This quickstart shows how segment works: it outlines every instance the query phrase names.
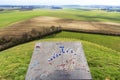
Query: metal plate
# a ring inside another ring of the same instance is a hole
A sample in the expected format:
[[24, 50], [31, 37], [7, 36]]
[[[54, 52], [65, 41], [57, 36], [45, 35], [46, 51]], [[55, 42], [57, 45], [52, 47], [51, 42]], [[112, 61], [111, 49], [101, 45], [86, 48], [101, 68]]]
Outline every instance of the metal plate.
[[24, 80], [92, 80], [92, 79], [88, 65], [86, 60], [82, 46], [83, 45], [79, 42], [41, 42], [36, 44], [35, 47], [30, 64], [26, 75], [26, 79]]

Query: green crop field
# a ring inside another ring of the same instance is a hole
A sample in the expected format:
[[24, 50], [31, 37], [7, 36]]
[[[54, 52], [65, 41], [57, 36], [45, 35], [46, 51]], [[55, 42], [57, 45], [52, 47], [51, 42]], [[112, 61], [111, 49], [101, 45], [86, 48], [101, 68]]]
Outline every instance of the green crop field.
[[117, 12], [107, 12], [99, 10], [95, 10], [87, 11], [83, 10], [71, 9], [55, 10], [47, 10], [43, 9], [41, 10], [25, 11], [9, 11], [1, 12], [0, 15], [0, 28], [3, 28], [7, 26], [12, 23], [16, 23], [15, 22], [28, 19], [39, 16], [52, 16], [62, 18], [73, 19], [78, 20], [93, 21], [99, 21], [114, 22], [118, 22], [119, 24], [120, 20], [120, 14]]
[[[34, 41], [22, 44], [5, 50], [1, 52], [0, 53], [0, 80], [24, 80], [29, 63], [31, 58], [35, 43], [37, 42], [46, 41], [80, 41], [82, 42], [85, 53], [91, 72], [92, 76], [94, 80], [119, 80], [120, 78], [120, 42], [120, 36], [111, 36], [94, 34], [90, 34], [73, 32], [62, 31], [62, 32], [44, 37], [45, 38]], [[51, 16], [55, 17], [71, 19], [80, 20], [90, 21], [115, 22], [119, 23], [120, 21], [120, 13], [116, 12], [107, 12], [99, 10], [93, 10], [89, 11], [73, 9], [65, 9], [61, 10], [43, 10], [23, 11], [10, 11], [0, 12], [0, 28], [4, 28], [13, 23], [29, 19], [34, 17], [41, 16]]]

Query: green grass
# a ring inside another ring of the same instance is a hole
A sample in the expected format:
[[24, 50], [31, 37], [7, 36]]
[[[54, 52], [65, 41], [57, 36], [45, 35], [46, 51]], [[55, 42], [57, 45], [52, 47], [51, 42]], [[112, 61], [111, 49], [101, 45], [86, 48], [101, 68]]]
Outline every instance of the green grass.
[[120, 52], [120, 45], [119, 40], [120, 42], [120, 37], [114, 36], [99, 35], [97, 34], [87, 34], [83, 33], [73, 32], [62, 31], [61, 33], [52, 35], [45, 38], [67, 38], [74, 39], [78, 39], [91, 42], [94, 43], [107, 47]]
[[[120, 60], [120, 52], [118, 52], [110, 48], [105, 47], [92, 42], [81, 40], [79, 39], [81, 38], [75, 38], [73, 35], [73, 39], [68, 37], [64, 38], [66, 37], [60, 36], [64, 34], [64, 36], [70, 35], [74, 33], [72, 33], [64, 32], [54, 35], [52, 35], [48, 37], [46, 37], [46, 39], [37, 40], [32, 42], [27, 43], [20, 45], [17, 46], [6, 50], [2, 52], [0, 52], [0, 80], [24, 80], [28, 65], [31, 58], [31, 57], [35, 43], [35, 42], [48, 41], [81, 41], [83, 45], [84, 49], [87, 59], [92, 75], [93, 79], [96, 80], [105, 80], [106, 78], [110, 78], [112, 80], [119, 80], [120, 78]], [[82, 33], [78, 33], [73, 34], [78, 36], [78, 34], [79, 34], [80, 37]]]
[[[92, 34], [78, 33], [72, 32], [68, 32], [62, 31], [61, 33], [55, 34], [44, 38], [44, 39], [31, 42], [16, 46], [16, 47], [11, 48], [4, 51], [0, 52], [0, 80], [24, 80], [24, 79], [27, 69], [33, 50], [35, 42], [42, 41], [82, 41], [82, 42], [87, 59], [91, 70], [92, 76], [94, 80], [105, 80], [106, 78], [110, 78], [110, 80], [119, 80], [120, 78], [120, 57], [120, 45], [119, 40], [120, 42], [120, 37], [110, 36], [100, 35]], [[66, 9], [62, 10], [40, 10], [28, 11], [24, 11], [18, 12], [20, 11], [9, 11], [0, 13], [0, 28], [4, 28], [6, 27], [10, 24], [18, 21], [25, 20], [35, 17], [40, 16], [52, 16], [56, 17], [74, 19], [78, 20], [93, 21], [101, 21], [120, 22], [120, 14], [116, 12], [95, 11], [89, 11], [70, 9]]]
[[29, 19], [34, 17], [41, 16], [50, 16], [64, 18], [79, 20], [92, 21], [100, 21], [105, 22], [103, 21], [110, 22], [118, 22], [119, 24], [120, 20], [120, 14], [117, 12], [108, 12], [95, 10], [97, 11], [93, 10], [89, 11], [81, 10], [71, 9], [55, 10], [46, 10], [41, 9], [41, 10], [25, 11], [9, 11], [1, 12], [0, 15], [0, 28], [3, 28], [11, 24], [12, 23], [14, 23], [20, 21]]
[[6, 27], [12, 23], [20, 21], [29, 19], [37, 16], [44, 15], [48, 12], [47, 11], [45, 12], [44, 10], [41, 10], [37, 11], [20, 11], [22, 12], [18, 11], [12, 11], [8, 13], [9, 12], [5, 13], [7, 12], [0, 14], [0, 28], [2, 28]]

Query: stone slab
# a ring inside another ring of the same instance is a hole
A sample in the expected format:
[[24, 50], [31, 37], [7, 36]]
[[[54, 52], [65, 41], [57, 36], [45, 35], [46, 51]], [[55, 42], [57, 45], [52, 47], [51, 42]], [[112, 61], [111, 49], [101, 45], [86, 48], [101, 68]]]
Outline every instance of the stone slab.
[[90, 72], [85, 55], [83, 50], [82, 45], [80, 42], [39, 42], [41, 43], [36, 43], [34, 50], [28, 70], [26, 76], [25, 80], [92, 80], [92, 78]]

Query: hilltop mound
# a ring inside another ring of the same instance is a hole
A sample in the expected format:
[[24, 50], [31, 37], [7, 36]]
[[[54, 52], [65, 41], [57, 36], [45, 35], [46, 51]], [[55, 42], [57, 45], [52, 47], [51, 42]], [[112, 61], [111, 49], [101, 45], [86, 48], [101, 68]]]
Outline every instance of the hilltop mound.
[[[83, 46], [84, 48], [85, 54], [87, 58], [88, 63], [91, 70], [92, 75], [93, 79], [103, 80], [107, 78], [114, 79], [112, 80], [116, 79], [116, 80], [120, 78], [120, 75], [117, 74], [120, 74], [119, 70], [120, 68], [118, 67], [120, 62], [120, 58], [119, 60], [120, 55], [119, 52], [117, 52], [108, 48], [98, 45], [94, 43], [91, 43], [86, 41], [82, 41]], [[24, 80], [29, 63], [33, 51], [34, 45], [36, 42], [37, 41], [33, 41], [33, 42], [26, 43], [9, 49], [2, 52], [0, 52], [0, 60], [2, 63], [0, 65], [0, 79], [2, 80], [6, 79], [4, 80]], [[38, 40], [37, 42], [46, 41], [76, 41], [80, 41], [79, 39], [75, 39], [59, 38], [55, 38], [51, 39], [46, 39]]]

